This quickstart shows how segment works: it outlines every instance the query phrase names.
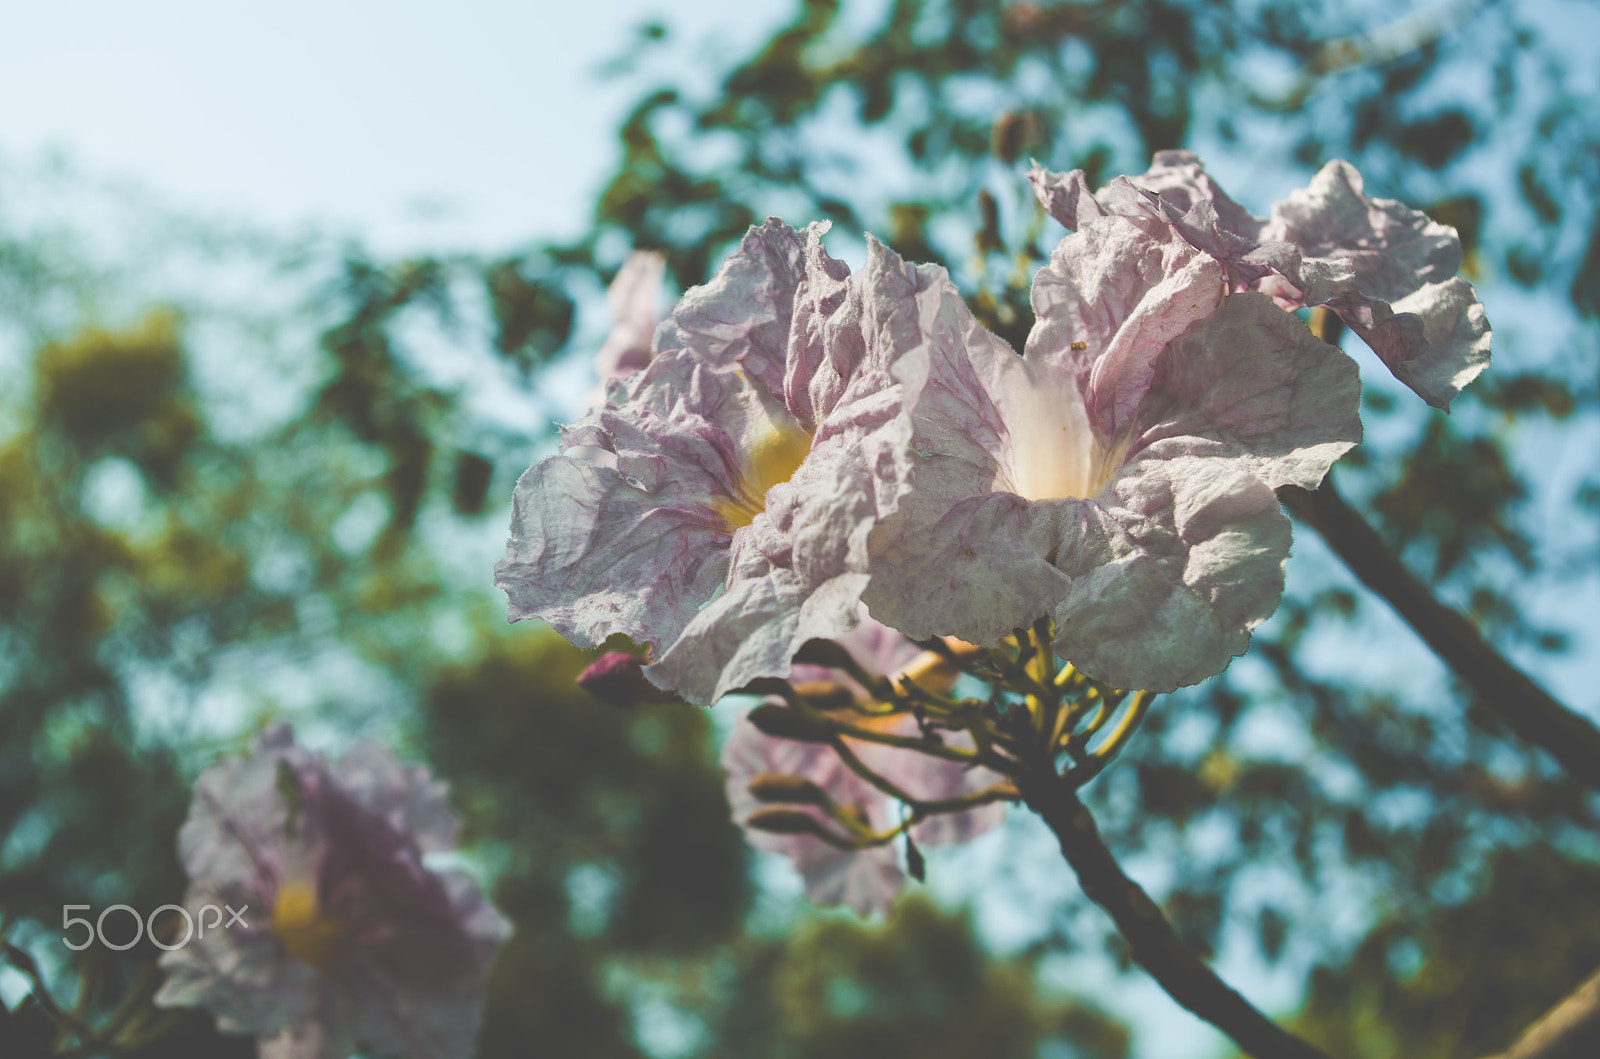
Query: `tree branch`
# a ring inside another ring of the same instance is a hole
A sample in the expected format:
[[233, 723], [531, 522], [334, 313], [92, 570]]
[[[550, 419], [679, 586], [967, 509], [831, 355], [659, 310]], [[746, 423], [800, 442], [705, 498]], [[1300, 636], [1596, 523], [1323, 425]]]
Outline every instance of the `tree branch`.
[[1596, 970], [1572, 993], [1558, 1003], [1535, 1022], [1506, 1050], [1488, 1059], [1587, 1059], [1600, 1054], [1600, 970]]
[[1370, 525], [1335, 490], [1330, 477], [1314, 492], [1287, 485], [1278, 490], [1279, 497], [1296, 519], [1315, 528], [1361, 582], [1387, 601], [1448, 667], [1468, 682], [1478, 694], [1521, 738], [1549, 752], [1574, 778], [1592, 788], [1600, 790], [1600, 728], [1560, 703], [1485, 641], [1470, 621], [1440, 603], [1400, 562]]
[[1134, 960], [1149, 973], [1176, 1002], [1228, 1035], [1242, 1050], [1259, 1059], [1330, 1059], [1324, 1052], [1276, 1025], [1222, 980], [1184, 944], [1154, 902], [1121, 869], [1100, 836], [1093, 819], [1067, 783], [1050, 768], [1041, 766], [1029, 770], [1018, 782], [1025, 804], [1040, 814], [1058, 838], [1062, 853], [1077, 875], [1085, 894], [1109, 914], [1132, 949]]

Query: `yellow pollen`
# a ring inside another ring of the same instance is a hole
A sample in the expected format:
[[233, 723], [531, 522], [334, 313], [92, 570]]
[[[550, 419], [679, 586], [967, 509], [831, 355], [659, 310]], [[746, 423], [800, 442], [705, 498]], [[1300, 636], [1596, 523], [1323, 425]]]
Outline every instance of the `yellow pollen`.
[[766, 493], [774, 486], [789, 480], [810, 452], [811, 438], [803, 431], [786, 425], [774, 424], [753, 448], [735, 496], [718, 498], [712, 506], [732, 531], [747, 526], [764, 511]]
[[304, 879], [291, 879], [280, 886], [272, 910], [270, 929], [288, 955], [320, 971], [324, 970], [333, 963], [343, 950], [345, 939], [343, 925], [337, 919], [324, 914], [319, 902], [314, 883]]

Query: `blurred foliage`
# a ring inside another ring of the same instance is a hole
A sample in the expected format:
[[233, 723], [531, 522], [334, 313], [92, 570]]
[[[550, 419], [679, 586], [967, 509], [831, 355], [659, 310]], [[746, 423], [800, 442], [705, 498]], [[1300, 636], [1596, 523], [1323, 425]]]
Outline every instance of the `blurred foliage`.
[[[1056, 953], [1122, 952], [1055, 863], [1053, 876], [994, 879], [985, 900], [1047, 904], [1019, 958], [987, 954], [966, 918], [909, 899], [882, 925], [805, 912], [764, 927], [746, 851], [727, 819], [709, 719], [681, 705], [617, 712], [571, 686], [586, 656], [527, 627], [504, 631], [489, 581], [513, 477], [551, 442], [543, 367], [579, 349], [596, 296], [633, 246], [661, 249], [679, 286], [702, 282], [752, 221], [833, 219], [839, 248], [870, 229], [910, 258], [946, 263], [979, 317], [1019, 348], [1032, 322], [1026, 281], [1059, 237], [1020, 180], [1028, 158], [1102, 179], [1143, 169], [1155, 148], [1199, 148], [1232, 194], [1260, 214], [1328, 157], [1350, 158], [1375, 192], [1421, 205], [1460, 230], [1496, 329], [1495, 366], [1444, 418], [1394, 388], [1365, 353], [1367, 443], [1339, 468], [1340, 483], [1411, 566], [1540, 677], [1589, 645], [1600, 561], [1600, 478], [1593, 463], [1562, 456], [1600, 424], [1600, 127], [1592, 34], [1563, 32], [1580, 5], [1447, 4], [1406, 20], [1391, 8], [1284, 0], [1049, 3], [893, 0], [864, 9], [806, 0], [772, 38], [707, 74], [663, 22], [623, 35], [607, 72], [637, 92], [586, 235], [485, 260], [457, 254], [388, 262], [351, 247], [184, 229], [126, 261], [0, 203], [0, 712], [0, 931], [50, 960], [66, 996], [86, 981], [89, 1011], [110, 1010], [157, 954], [149, 944], [72, 963], [56, 945], [62, 903], [156, 907], [182, 892], [172, 841], [195, 773], [270, 716], [316, 725], [329, 746], [375, 728], [450, 779], [467, 837], [518, 930], [493, 973], [483, 1054], [642, 1057], [653, 1047], [643, 1014], [663, 1005], [688, 1021], [697, 1056], [1128, 1055], [1128, 1033], [1094, 1006], [1115, 983], [1084, 982], [1081, 1000], [1043, 983]], [[1203, 952], [1247, 949], [1308, 982], [1302, 1027], [1342, 1055], [1468, 1056], [1496, 1047], [1597, 963], [1595, 799], [1517, 742], [1302, 532], [1282, 609], [1228, 674], [1166, 702], [1089, 798], [1115, 848], [1161, 860], [1165, 910]], [[28, 1000], [0, 1016], [4, 1054], [38, 1054], [42, 1013]], [[519, 433], [473, 409], [482, 390], [517, 399], [541, 423]], [[225, 1055], [207, 1019], [194, 1018], [158, 1054]], [[218, 295], [206, 282], [243, 269], [249, 294]]]

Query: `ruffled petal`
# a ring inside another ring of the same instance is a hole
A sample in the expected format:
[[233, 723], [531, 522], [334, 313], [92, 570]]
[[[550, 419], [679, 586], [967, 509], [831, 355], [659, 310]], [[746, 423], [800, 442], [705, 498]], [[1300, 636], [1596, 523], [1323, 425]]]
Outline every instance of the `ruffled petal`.
[[[796, 290], [805, 273], [803, 234], [770, 217], [763, 225], [751, 227], [740, 244], [709, 283], [690, 289], [654, 335], [654, 355], [673, 350], [689, 351], [702, 363], [720, 372], [740, 368], [772, 394], [783, 394], [785, 362]], [[823, 232], [825, 224], [812, 229]]]
[[1489, 364], [1490, 328], [1470, 283], [1456, 276], [1463, 257], [1457, 231], [1393, 200], [1367, 198], [1359, 172], [1338, 160], [1325, 165], [1308, 186], [1275, 205], [1263, 237], [1295, 244], [1305, 259], [1299, 274], [1290, 276], [1306, 305], [1326, 304], [1376, 351], [1395, 376], [1434, 406], [1447, 409], [1456, 394]]
[[1225, 459], [1143, 459], [1125, 467], [1096, 501], [1058, 501], [1065, 509], [1063, 541], [1055, 564], [1073, 580], [1054, 611], [1057, 651], [1094, 677], [1117, 687], [1165, 692], [1200, 681], [1219, 672], [1249, 645], [1249, 630], [1271, 615], [1280, 599], [1291, 528], [1270, 487], [1243, 468]]
[[1062, 173], [1052, 172], [1034, 163], [1026, 174], [1037, 198], [1048, 214], [1070, 231], [1076, 231], [1085, 221], [1105, 215], [1105, 211], [1096, 201], [1088, 186], [1086, 175], [1081, 169]]
[[1469, 282], [1457, 276], [1463, 254], [1457, 232], [1396, 201], [1365, 197], [1360, 174], [1345, 161], [1328, 162], [1308, 186], [1275, 205], [1269, 221], [1256, 218], [1226, 195], [1204, 171], [1198, 156], [1186, 151], [1162, 151], [1142, 177], [1117, 177], [1090, 199], [1081, 170], [1062, 175], [1039, 170], [1029, 175], [1046, 209], [1071, 230], [1102, 214], [1160, 222], [1224, 266], [1233, 289], [1269, 292], [1284, 309], [1326, 304], [1377, 353], [1397, 378], [1433, 406], [1446, 409], [1457, 394], [1489, 364], [1490, 326]]
[[1111, 217], [1089, 222], [1057, 246], [1049, 263], [1034, 276], [1031, 299], [1038, 323], [1028, 337], [1025, 356], [1035, 369], [1075, 381], [1091, 421], [1104, 436], [1115, 438], [1126, 431], [1154, 376], [1154, 360], [1174, 338], [1217, 311], [1225, 292], [1224, 271], [1215, 259], [1195, 249], [1164, 224]]
[[1361, 439], [1358, 370], [1348, 356], [1318, 340], [1301, 320], [1281, 311], [1265, 294], [1246, 293], [1229, 296], [1219, 312], [1202, 326], [1175, 340], [1157, 361], [1154, 379], [1137, 415], [1136, 439], [1125, 455], [1130, 460], [1142, 455], [1222, 457], [1236, 461], [1274, 488], [1287, 483], [1315, 489], [1333, 463]]
[[844, 334], [860, 336], [861, 350], [848, 356], [828, 351], [825, 361], [841, 380], [837, 397], [811, 406], [820, 414], [809, 453], [790, 478], [766, 491], [763, 511], [735, 536], [732, 559], [722, 593], [706, 605], [645, 675], [660, 686], [675, 689], [689, 701], [708, 703], [756, 678], [786, 676], [794, 653], [809, 639], [838, 637], [854, 627], [870, 564], [868, 538], [874, 526], [894, 511], [910, 486], [910, 426], [901, 362], [927, 355], [919, 318], [928, 302], [938, 303], [942, 271], [910, 268], [875, 240], [869, 242], [867, 263], [835, 311], [861, 322]]
[[727, 533], [700, 504], [642, 489], [618, 470], [559, 455], [539, 461], [521, 476], [514, 495], [512, 525], [506, 556], [495, 566], [495, 585], [509, 594], [508, 619], [542, 618], [578, 647], [593, 647], [616, 632], [642, 643], [671, 643], [721, 584], [727, 568]]
[[409, 835], [420, 851], [426, 853], [452, 849], [455, 845], [457, 822], [448, 802], [448, 787], [443, 781], [435, 780], [424, 766], [403, 766], [375, 740], [363, 739], [351, 747], [339, 760], [336, 771], [342, 788], [355, 798], [364, 810], [383, 820], [398, 831]]
[[[196, 927], [193, 938], [160, 959], [167, 978], [155, 1000], [163, 1006], [204, 1006], [213, 1013], [221, 1030], [255, 1033], [265, 1054], [291, 1056], [346, 1055], [356, 1047], [411, 1059], [442, 1059], [469, 1051], [477, 1029], [484, 977], [494, 949], [511, 929], [471, 880], [459, 872], [433, 873], [422, 865], [423, 846], [439, 848], [455, 830], [440, 788], [424, 769], [403, 767], [374, 744], [360, 745], [334, 766], [294, 745], [287, 728], [269, 729], [249, 756], [225, 761], [202, 773], [180, 839], [180, 852], [191, 881], [186, 903]], [[200, 914], [207, 904], [238, 911], [244, 921], [211, 922]]]
[[[969, 489], [985, 490], [948, 504], [919, 492], [908, 498], [901, 515], [885, 524], [875, 548], [874, 577], [863, 597], [874, 614], [915, 639], [948, 634], [991, 647], [1008, 634], [1049, 613], [1070, 583], [1048, 560], [1060, 541], [1056, 512], [1011, 493], [991, 493], [967, 478]], [[963, 480], [947, 473], [960, 467], [947, 462], [926, 467], [918, 482], [943, 477], [955, 484]]]

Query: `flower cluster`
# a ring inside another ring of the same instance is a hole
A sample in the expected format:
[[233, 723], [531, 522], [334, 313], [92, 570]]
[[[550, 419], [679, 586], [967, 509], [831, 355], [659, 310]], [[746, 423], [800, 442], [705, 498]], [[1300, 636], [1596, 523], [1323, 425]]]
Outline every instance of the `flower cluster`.
[[[992, 821], [1003, 784], [991, 769], [1033, 754], [1077, 754], [1077, 783], [1102, 768], [1157, 694], [1221, 672], [1280, 601], [1291, 530], [1274, 491], [1288, 484], [1312, 489], [1360, 436], [1358, 371], [1346, 354], [1318, 339], [1293, 310], [1322, 305], [1369, 343], [1392, 373], [1430, 403], [1443, 408], [1488, 363], [1489, 328], [1471, 286], [1456, 274], [1462, 254], [1455, 232], [1396, 202], [1366, 198], [1356, 170], [1337, 161], [1259, 220], [1226, 196], [1189, 152], [1167, 151], [1144, 173], [1091, 192], [1083, 173], [1029, 173], [1043, 207], [1070, 231], [1032, 281], [1034, 325], [1020, 354], [977, 322], [942, 268], [908, 264], [869, 235], [865, 266], [855, 275], [822, 248], [823, 224], [799, 232], [773, 220], [751, 230], [711, 283], [690, 291], [656, 330], [647, 357], [639, 346], [641, 294], [660, 281], [634, 258], [613, 285], [614, 345], [632, 352], [595, 411], [563, 431], [562, 454], [533, 464], [517, 485], [508, 551], [495, 570], [513, 619], [541, 617], [580, 647], [620, 632], [652, 649], [646, 679], [697, 704], [792, 676], [784, 701], [741, 721], [724, 756], [735, 814], [760, 844], [790, 854], [816, 898], [880, 909], [902, 878], [889, 838], [969, 835]], [[956, 701], [924, 686], [881, 680], [918, 649], [909, 641], [971, 647], [972, 672], [1026, 697], [1030, 721], [1019, 730], [995, 702]], [[876, 689], [828, 711], [834, 694], [793, 663], [817, 639], [848, 644], [851, 671]], [[1088, 743], [1125, 701], [1125, 717], [1095, 749]], [[597, 688], [619, 683], [615, 664], [590, 674]]]
[[245, 924], [203, 933], [160, 959], [166, 975], [157, 1004], [208, 1008], [223, 1031], [254, 1034], [264, 1059], [342, 1059], [359, 1049], [411, 1059], [449, 1059], [470, 1053], [477, 1033], [487, 965], [510, 927], [465, 873], [424, 868], [422, 855], [452, 849], [456, 824], [440, 785], [421, 768], [404, 768], [375, 743], [358, 743], [333, 766], [295, 744], [289, 728], [280, 725], [263, 734], [250, 756], [225, 761], [202, 773], [179, 838], [180, 855], [191, 881], [185, 904], [196, 918], [207, 904], [252, 910]]
[[799, 232], [772, 220], [752, 230], [711, 283], [689, 292], [656, 332], [648, 364], [612, 384], [603, 406], [563, 432], [563, 455], [536, 462], [516, 488], [513, 534], [496, 574], [513, 618], [542, 617], [581, 647], [619, 632], [655, 648], [647, 678], [703, 704], [758, 678], [784, 676], [803, 642], [848, 633], [863, 600], [877, 619], [915, 639], [947, 634], [984, 645], [1048, 617], [1057, 653], [1113, 686], [1167, 691], [1221, 671], [1278, 603], [1290, 531], [1272, 490], [1290, 483], [1312, 488], [1360, 435], [1356, 367], [1285, 309], [1324, 304], [1370, 342], [1393, 372], [1433, 403], [1444, 405], [1487, 361], [1488, 329], [1469, 284], [1454, 274], [1461, 252], [1453, 231], [1391, 201], [1365, 199], [1353, 168], [1334, 162], [1261, 222], [1225, 196], [1188, 152], [1163, 152], [1146, 175], [1090, 193], [1081, 172], [1031, 174], [1044, 206], [1071, 230], [1032, 282], [1036, 323], [1021, 356], [976, 322], [941, 268], [909, 265], [870, 237], [865, 268], [854, 276], [820, 246], [821, 225]]

